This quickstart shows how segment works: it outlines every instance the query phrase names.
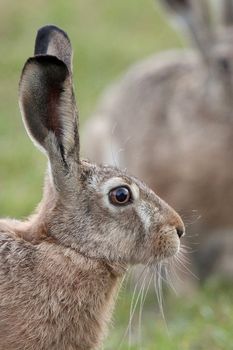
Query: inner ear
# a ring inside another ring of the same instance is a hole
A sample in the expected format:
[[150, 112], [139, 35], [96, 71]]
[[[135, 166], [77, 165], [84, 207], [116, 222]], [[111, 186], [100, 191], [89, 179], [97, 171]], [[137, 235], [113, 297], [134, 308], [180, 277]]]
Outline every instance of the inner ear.
[[61, 95], [63, 91], [62, 85], [67, 77], [66, 67], [60, 62], [52, 57], [41, 57], [34, 59], [29, 59], [24, 69], [20, 85], [21, 95], [21, 101], [24, 111], [24, 118], [30, 133], [39, 143], [43, 145], [44, 140], [48, 133], [50, 131], [54, 132], [55, 136], [60, 140], [62, 131], [61, 122], [58, 109], [59, 109]]
[[40, 55], [29, 59], [26, 63], [22, 73], [19, 91], [20, 104], [25, 125], [31, 138], [48, 153], [52, 152], [53, 145], [47, 142], [49, 133], [53, 133], [57, 144], [60, 148], [62, 157], [65, 159], [75, 148], [77, 156], [79, 151], [79, 142], [77, 124], [76, 107], [71, 78], [70, 73], [65, 63], [54, 56], [44, 55]]

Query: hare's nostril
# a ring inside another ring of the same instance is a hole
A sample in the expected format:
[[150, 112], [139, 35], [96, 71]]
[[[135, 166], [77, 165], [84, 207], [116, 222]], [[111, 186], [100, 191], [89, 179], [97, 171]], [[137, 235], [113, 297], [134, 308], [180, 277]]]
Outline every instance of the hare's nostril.
[[176, 228], [176, 231], [180, 239], [184, 234], [184, 228], [178, 227], [180, 228]]

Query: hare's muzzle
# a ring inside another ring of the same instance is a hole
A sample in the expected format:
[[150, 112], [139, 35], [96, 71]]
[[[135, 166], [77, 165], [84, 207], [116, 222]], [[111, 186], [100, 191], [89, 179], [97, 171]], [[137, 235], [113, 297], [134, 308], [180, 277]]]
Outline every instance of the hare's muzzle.
[[160, 229], [158, 233], [154, 235], [154, 241], [153, 239], [154, 247], [154, 256], [161, 258], [167, 258], [175, 255], [179, 251], [180, 247], [180, 239], [185, 233], [185, 229], [184, 224], [181, 218], [171, 207], [167, 205], [165, 211], [164, 209], [163, 223], [160, 227]]
[[185, 235], [185, 227], [183, 222], [179, 214], [172, 208], [168, 205], [167, 208], [167, 215], [165, 215], [166, 223], [170, 228], [174, 229], [178, 236], [180, 238]]

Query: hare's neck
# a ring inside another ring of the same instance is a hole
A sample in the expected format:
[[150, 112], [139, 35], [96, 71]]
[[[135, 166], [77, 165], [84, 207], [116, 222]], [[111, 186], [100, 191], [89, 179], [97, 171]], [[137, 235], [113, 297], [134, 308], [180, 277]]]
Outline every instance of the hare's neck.
[[[107, 327], [111, 317], [120, 283], [122, 278], [113, 274], [109, 270], [103, 263], [85, 258], [74, 251], [61, 247], [55, 247], [56, 253], [52, 247], [57, 245], [51, 244], [45, 244], [45, 250], [48, 255], [49, 261], [51, 258], [51, 254], [56, 254], [54, 261], [54, 271], [49, 271], [49, 275], [53, 274], [54, 291], [51, 293], [52, 297], [51, 304], [55, 305], [57, 296], [62, 296], [63, 302], [57, 303], [58, 308], [61, 307], [61, 313], [57, 309], [54, 317], [56, 325], [54, 326], [57, 333], [61, 330], [57, 335], [63, 344], [67, 344], [65, 349], [68, 349], [71, 342], [77, 346], [70, 349], [98, 349], [102, 343], [107, 331]], [[43, 264], [46, 266], [40, 266], [44, 272], [49, 265], [45, 258]], [[61, 264], [60, 260], [65, 258], [67, 264]], [[47, 246], [51, 246], [51, 251], [47, 253]], [[59, 313], [63, 317], [56, 317]], [[61, 265], [65, 267], [61, 271]], [[63, 335], [64, 328], [66, 331]], [[82, 344], [81, 348], [78, 347]]]

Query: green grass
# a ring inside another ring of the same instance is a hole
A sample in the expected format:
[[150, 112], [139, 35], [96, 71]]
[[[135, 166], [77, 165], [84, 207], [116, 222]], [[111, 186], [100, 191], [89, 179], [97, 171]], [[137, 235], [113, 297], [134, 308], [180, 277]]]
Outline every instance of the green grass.
[[[74, 46], [74, 72], [75, 86], [78, 97], [81, 125], [94, 108], [96, 100], [105, 87], [132, 63], [153, 53], [170, 48], [184, 46], [184, 40], [174, 32], [159, 11], [153, 0], [71, 0], [67, 1], [61, 0], [54, 1], [42, 0], [33, 2], [28, 0], [15, 1], [11, 0], [0, 0], [0, 156], [0, 216], [26, 217], [39, 202], [46, 163], [44, 156], [37, 151], [25, 133], [18, 108], [17, 95], [19, 77], [25, 60], [32, 54], [36, 29], [47, 23], [53, 23], [62, 27], [68, 32]], [[186, 349], [199, 350], [203, 349], [210, 350], [233, 349], [233, 297], [231, 288], [210, 283], [193, 296], [178, 297], [168, 294], [165, 298], [165, 314], [168, 325], [168, 332], [156, 306], [155, 296], [150, 294], [144, 308], [142, 327], [142, 349], [149, 350], [182, 350]], [[107, 349], [118, 349], [129, 319], [130, 302], [132, 293], [126, 289], [120, 296], [116, 309], [115, 320], [105, 347]], [[133, 323], [133, 346], [129, 348], [126, 339], [122, 344], [121, 349], [141, 349], [135, 340], [138, 338], [137, 311]]]
[[140, 308], [138, 304], [132, 324], [132, 335], [131, 339], [132, 346], [129, 346], [129, 336], [125, 335], [130, 317], [130, 306], [133, 292], [126, 289], [120, 295], [120, 299], [118, 303], [116, 316], [112, 333], [108, 340], [106, 349], [137, 350], [222, 350], [233, 350], [233, 322], [232, 307], [233, 293], [232, 286], [220, 284], [213, 281], [207, 283], [202, 289], [194, 293], [180, 297], [169, 292], [165, 293], [165, 301], [164, 306], [165, 322], [159, 310], [155, 292], [151, 291], [146, 300], [143, 310], [141, 326], [139, 326], [139, 316]]

